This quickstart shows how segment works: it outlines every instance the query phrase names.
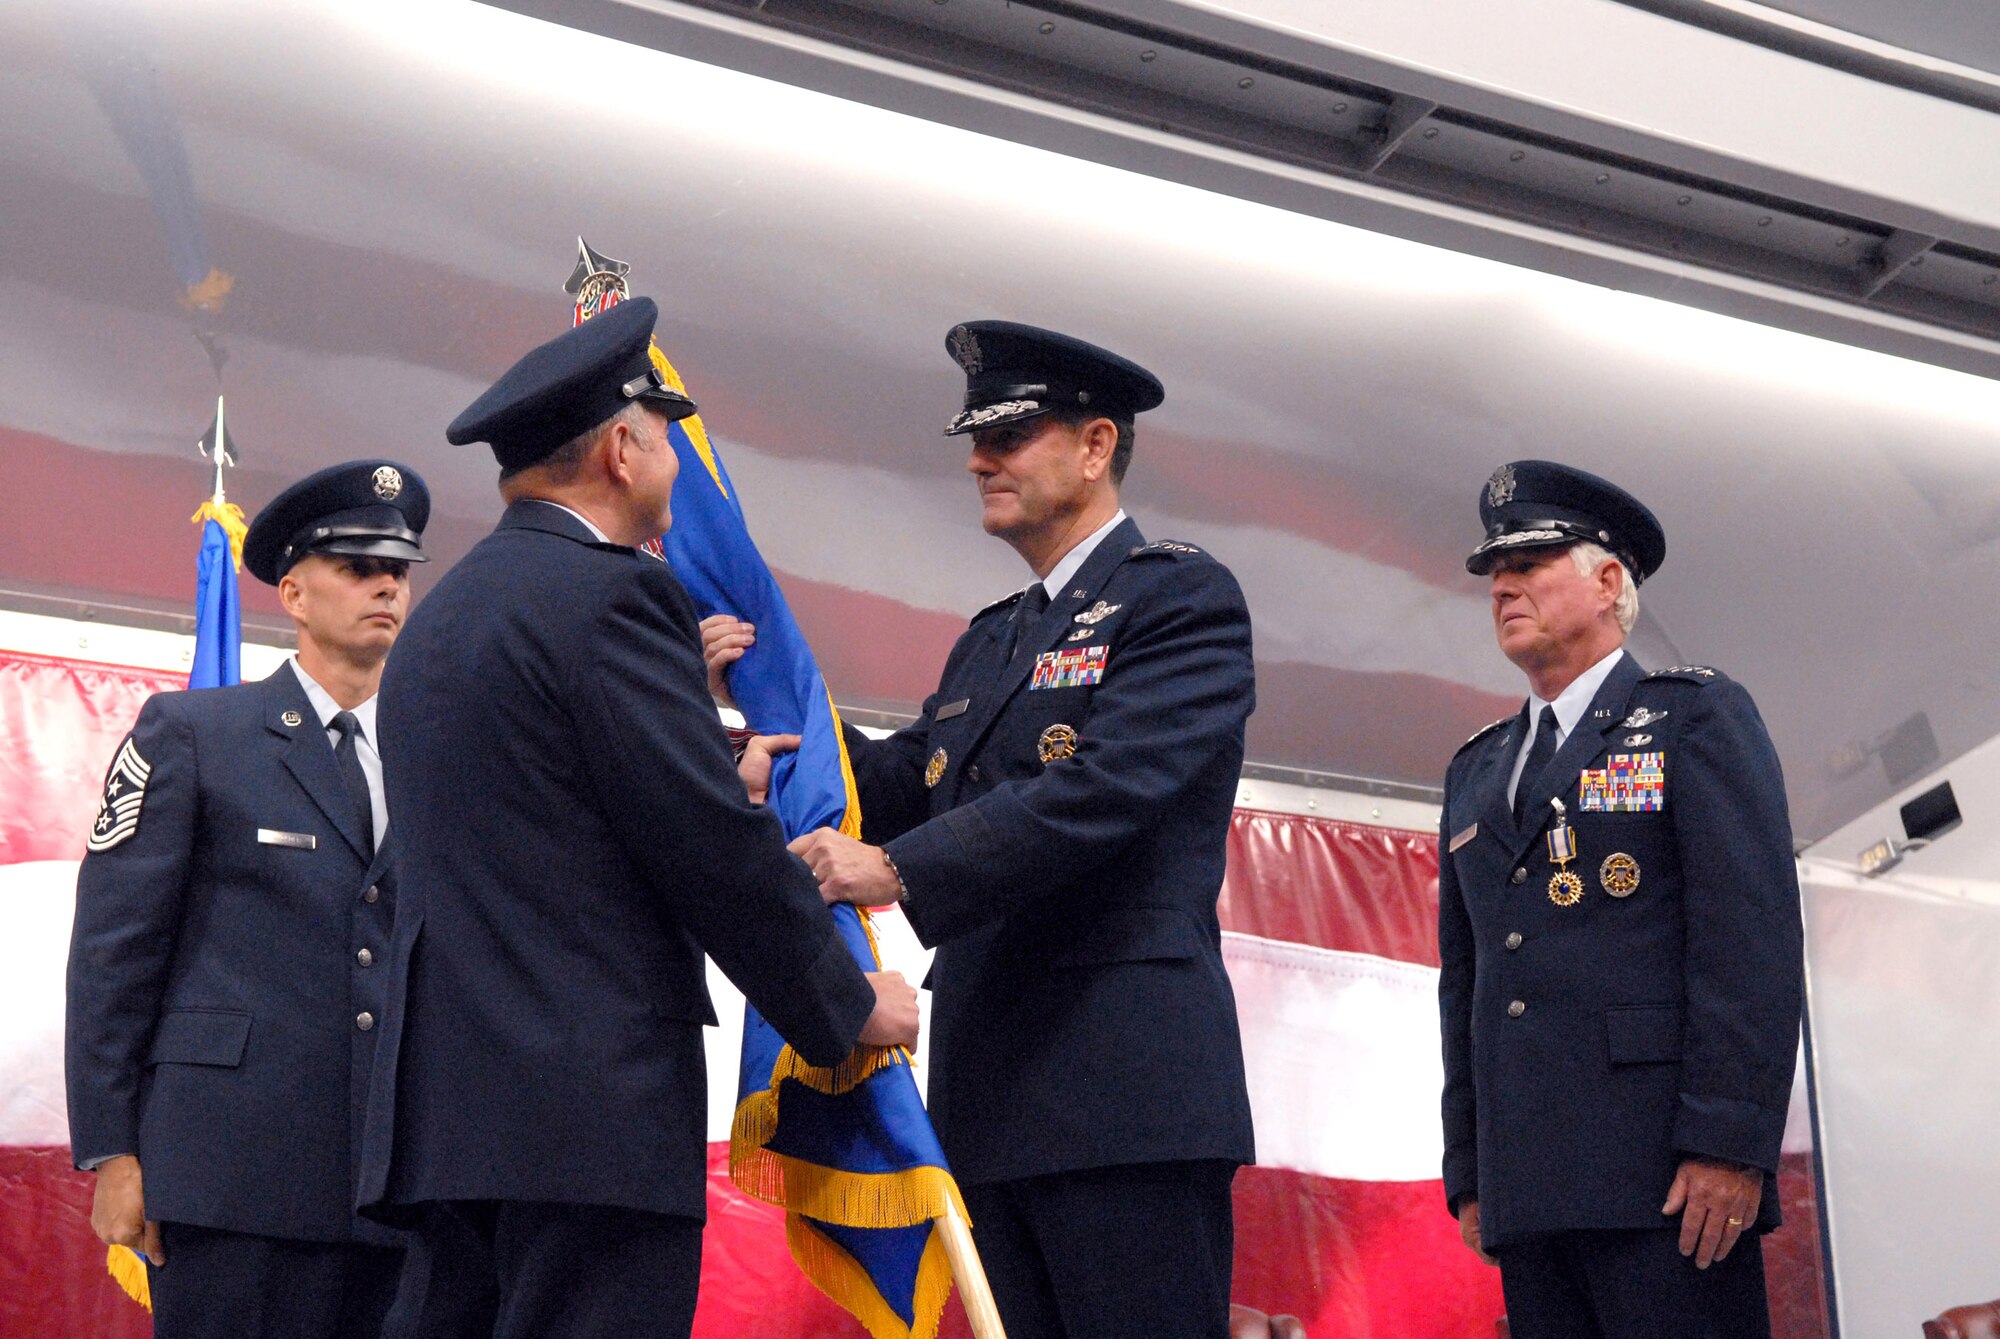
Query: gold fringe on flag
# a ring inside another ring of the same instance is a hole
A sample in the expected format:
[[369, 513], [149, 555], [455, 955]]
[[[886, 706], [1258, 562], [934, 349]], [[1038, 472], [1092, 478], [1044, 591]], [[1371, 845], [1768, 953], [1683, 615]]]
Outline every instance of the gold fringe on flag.
[[[698, 413], [678, 421], [705, 465], [713, 481], [726, 498], [730, 495], [722, 479], [712, 446]], [[687, 393], [682, 379], [655, 342], [648, 347], [651, 361], [671, 389], [683, 395]]]
[[235, 504], [222, 500], [218, 495], [203, 503], [191, 519], [195, 525], [203, 525], [210, 520], [215, 520], [221, 525], [230, 540], [235, 569], [240, 572], [242, 568], [242, 552], [248, 528], [248, 523], [241, 508]]
[[873, 1339], [934, 1339], [953, 1280], [941, 1233], [933, 1229], [920, 1259], [912, 1303], [917, 1325], [909, 1327], [886, 1305], [859, 1262], [797, 1213], [786, 1214], [787, 1239], [792, 1255], [806, 1275], [825, 1295], [860, 1321]]
[[145, 1263], [131, 1248], [115, 1245], [108, 1248], [106, 1267], [111, 1276], [126, 1294], [149, 1311], [152, 1309], [148, 1274]]

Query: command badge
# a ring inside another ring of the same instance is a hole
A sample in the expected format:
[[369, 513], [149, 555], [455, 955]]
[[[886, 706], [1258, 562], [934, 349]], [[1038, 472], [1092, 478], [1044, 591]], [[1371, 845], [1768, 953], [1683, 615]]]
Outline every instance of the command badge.
[[1048, 727], [1040, 735], [1037, 746], [1039, 759], [1045, 765], [1071, 757], [1076, 753], [1079, 736], [1074, 727], [1059, 722]]
[[376, 469], [372, 478], [372, 488], [375, 495], [385, 503], [397, 498], [403, 489], [403, 480], [399, 471], [393, 466], [385, 465]]
[[1607, 893], [1616, 898], [1624, 898], [1636, 891], [1640, 882], [1640, 868], [1634, 857], [1624, 853], [1613, 853], [1603, 861], [1599, 871], [1601, 883]]
[[150, 767], [136, 750], [132, 738], [128, 735], [114, 761], [107, 779], [99, 810], [86, 840], [87, 852], [102, 852], [117, 846], [135, 834], [140, 819]]
[[924, 778], [927, 788], [934, 788], [942, 779], [948, 764], [948, 756], [945, 749], [939, 747], [930, 758], [925, 770]]

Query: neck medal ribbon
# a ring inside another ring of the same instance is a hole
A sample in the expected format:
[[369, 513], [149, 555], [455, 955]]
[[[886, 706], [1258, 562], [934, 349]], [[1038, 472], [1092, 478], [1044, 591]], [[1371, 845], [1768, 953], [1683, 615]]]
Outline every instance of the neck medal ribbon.
[[1551, 862], [1558, 866], [1558, 872], [1551, 877], [1548, 887], [1548, 897], [1558, 907], [1574, 906], [1584, 895], [1584, 886], [1579, 876], [1566, 867], [1576, 856], [1574, 831], [1566, 823], [1566, 807], [1559, 798], [1550, 800], [1556, 814], [1556, 823], [1547, 836]]

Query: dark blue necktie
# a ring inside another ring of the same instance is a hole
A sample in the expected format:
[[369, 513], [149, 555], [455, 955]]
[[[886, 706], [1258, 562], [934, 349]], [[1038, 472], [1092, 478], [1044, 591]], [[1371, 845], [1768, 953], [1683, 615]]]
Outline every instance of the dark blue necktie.
[[374, 850], [372, 803], [364, 772], [359, 760], [355, 742], [362, 732], [359, 721], [352, 712], [342, 711], [336, 714], [328, 726], [340, 735], [334, 746], [334, 755], [343, 781], [354, 803], [360, 831], [369, 852]]
[[1050, 604], [1050, 598], [1043, 582], [1037, 581], [1022, 596], [1017, 602], [1013, 616], [1014, 626], [1014, 637], [1009, 659], [1017, 655], [1040, 617]]
[[1545, 705], [1539, 715], [1536, 734], [1516, 785], [1513, 808], [1514, 818], [1518, 828], [1522, 823], [1528, 797], [1550, 764], [1557, 749], [1558, 722], [1552, 705]]

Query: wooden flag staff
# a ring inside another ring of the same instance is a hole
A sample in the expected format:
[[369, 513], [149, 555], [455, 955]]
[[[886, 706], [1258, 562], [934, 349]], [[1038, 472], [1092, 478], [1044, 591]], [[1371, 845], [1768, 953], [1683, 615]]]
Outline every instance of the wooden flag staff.
[[977, 1339], [1005, 1339], [1005, 1332], [968, 1225], [953, 1205], [947, 1203], [945, 1214], [936, 1220], [972, 1331]]

